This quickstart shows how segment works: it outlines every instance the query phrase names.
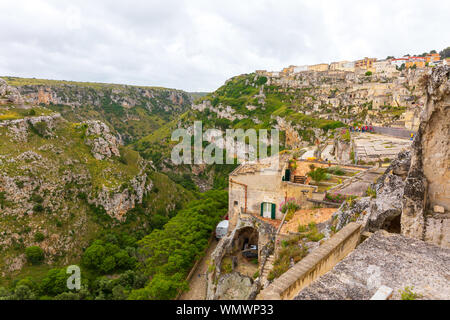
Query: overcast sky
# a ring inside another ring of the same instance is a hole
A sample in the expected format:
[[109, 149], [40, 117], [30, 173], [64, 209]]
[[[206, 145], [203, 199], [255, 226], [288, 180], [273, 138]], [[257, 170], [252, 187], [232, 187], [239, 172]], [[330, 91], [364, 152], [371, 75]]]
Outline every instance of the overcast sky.
[[0, 75], [7, 75], [53, 79], [163, 86], [191, 91], [214, 91], [230, 77], [258, 69], [279, 70], [285, 66], [358, 59], [365, 56], [384, 58], [389, 55], [419, 54], [434, 49], [439, 51], [450, 45], [450, 1], [403, 1], [289, 0], [226, 0], [187, 0], [120, 0], [0, 0]]

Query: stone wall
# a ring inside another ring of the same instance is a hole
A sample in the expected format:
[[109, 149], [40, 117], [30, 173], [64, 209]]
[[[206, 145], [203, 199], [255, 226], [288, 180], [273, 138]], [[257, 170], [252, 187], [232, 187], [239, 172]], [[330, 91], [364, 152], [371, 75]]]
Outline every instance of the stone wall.
[[268, 287], [261, 292], [257, 298], [259, 300], [292, 300], [300, 291], [322, 275], [326, 273], [330, 270], [339, 262], [346, 257], [349, 253], [353, 251], [360, 241], [360, 235], [361, 225], [357, 223], [350, 223], [335, 235], [277, 279]]
[[234, 219], [241, 211], [245, 211], [246, 191], [247, 190], [247, 213], [259, 214], [261, 206], [263, 202], [276, 204], [276, 219], [281, 220], [284, 214], [280, 211], [280, 204], [287, 198], [294, 198], [299, 203], [306, 202], [307, 198], [311, 198], [314, 191], [318, 188], [314, 186], [296, 184], [282, 181], [283, 170], [266, 174], [256, 168], [255, 171], [244, 173], [239, 172], [230, 175], [229, 190], [229, 208], [230, 218]]

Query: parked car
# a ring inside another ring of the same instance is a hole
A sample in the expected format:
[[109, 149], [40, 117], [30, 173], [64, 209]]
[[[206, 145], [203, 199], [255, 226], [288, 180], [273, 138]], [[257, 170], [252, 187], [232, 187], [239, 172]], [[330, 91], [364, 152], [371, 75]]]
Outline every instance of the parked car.
[[229, 222], [228, 220], [224, 220], [219, 223], [216, 228], [216, 239], [219, 240], [226, 236], [228, 232], [229, 226]]
[[247, 245], [249, 246], [245, 246], [244, 250], [242, 251], [242, 255], [248, 259], [251, 259], [258, 258], [258, 246], [256, 245]]

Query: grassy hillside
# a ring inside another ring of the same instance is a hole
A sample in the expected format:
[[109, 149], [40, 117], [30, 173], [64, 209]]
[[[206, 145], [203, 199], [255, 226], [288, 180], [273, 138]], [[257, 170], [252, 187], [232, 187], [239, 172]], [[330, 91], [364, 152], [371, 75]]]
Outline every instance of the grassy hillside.
[[[139, 239], [156, 228], [160, 228], [187, 202], [194, 198], [193, 194], [144, 163], [138, 152], [126, 147], [120, 147], [120, 157], [114, 156], [104, 160], [98, 160], [92, 155], [91, 147], [86, 144], [86, 128], [83, 124], [67, 122], [57, 118], [44, 124], [29, 125], [22, 136], [14, 133], [15, 129], [0, 120], [0, 273], [5, 281], [22, 274], [37, 273], [47, 270], [49, 265], [56, 266], [79, 262], [81, 254], [88, 244], [106, 229], [135, 234]], [[125, 213], [125, 220], [119, 221], [113, 217], [100, 205], [96, 205], [96, 198], [102, 197], [113, 206], [118, 206], [113, 202], [114, 196], [120, 196], [125, 202], [138, 191], [132, 186], [136, 177], [142, 180], [148, 190], [140, 203], [136, 201], [133, 209]], [[33, 246], [38, 246], [44, 251], [44, 262], [38, 266], [32, 266], [26, 258], [25, 250]], [[55, 127], [48, 134], [41, 130], [51, 126]], [[18, 114], [25, 111], [19, 109]]]
[[179, 90], [156, 87], [136, 86], [112, 84], [51, 80], [10, 77], [2, 77], [11, 86], [16, 86], [27, 104], [36, 105], [43, 105], [52, 110], [61, 113], [63, 117], [72, 122], [79, 122], [87, 120], [100, 120], [122, 135], [123, 139], [127, 144], [151, 133], [187, 110], [191, 106], [192, 98], [190, 94]]

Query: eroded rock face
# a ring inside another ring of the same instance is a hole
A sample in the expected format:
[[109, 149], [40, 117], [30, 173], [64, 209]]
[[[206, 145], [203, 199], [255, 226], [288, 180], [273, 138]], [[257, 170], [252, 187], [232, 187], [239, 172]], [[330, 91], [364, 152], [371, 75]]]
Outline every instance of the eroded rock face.
[[105, 187], [101, 190], [98, 196], [89, 201], [97, 206], [101, 206], [105, 209], [106, 213], [115, 219], [122, 221], [126, 218], [125, 215], [129, 210], [134, 208], [136, 204], [142, 203], [144, 197], [153, 187], [153, 183], [143, 171], [129, 182], [130, 186], [126, 187], [127, 188], [120, 187], [114, 190], [111, 190]]
[[86, 132], [87, 137], [86, 142], [87, 145], [91, 146], [91, 152], [94, 157], [98, 160], [103, 160], [115, 156], [120, 157], [119, 144], [119, 140], [111, 132], [108, 126], [102, 122], [97, 120], [92, 120], [84, 122], [88, 125]]
[[[448, 217], [445, 213], [450, 212], [450, 86], [450, 67], [445, 66], [435, 68], [431, 74], [425, 78], [426, 104], [421, 116], [421, 123], [415, 140], [412, 146], [412, 156], [411, 165], [406, 182], [404, 194], [402, 220], [401, 218], [402, 234], [419, 239], [440, 239], [432, 242], [444, 246], [450, 246], [448, 242], [442, 244], [442, 240], [450, 229], [446, 228]], [[428, 223], [435, 230], [443, 230], [441, 235], [432, 235], [426, 230], [427, 220], [441, 220], [441, 227], [434, 226], [436, 221]], [[433, 212], [432, 208], [437, 205], [444, 208], [444, 214]]]
[[[13, 104], [18, 105], [22, 105], [24, 101], [23, 100], [21, 95], [17, 88], [7, 85], [6, 81], [0, 78], [0, 100], [4, 100], [4, 102]], [[0, 101], [0, 104], [2, 104], [2, 101]]]
[[59, 113], [56, 113], [48, 116], [26, 117], [22, 119], [8, 120], [0, 122], [0, 127], [8, 127], [8, 136], [12, 138], [13, 141], [20, 142], [27, 142], [30, 130], [34, 130], [40, 135], [49, 138], [55, 137], [54, 130], [57, 125], [59, 121], [64, 121]]
[[235, 272], [222, 276], [220, 279], [217, 286], [215, 300], [248, 300], [253, 299], [256, 295], [258, 288], [257, 284], [250, 278]]

